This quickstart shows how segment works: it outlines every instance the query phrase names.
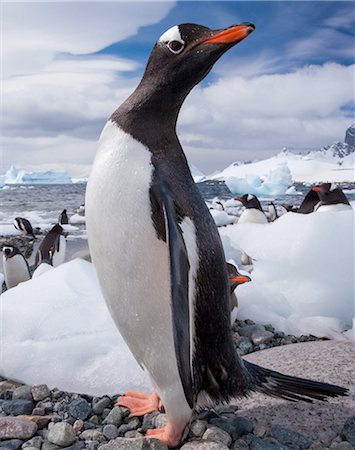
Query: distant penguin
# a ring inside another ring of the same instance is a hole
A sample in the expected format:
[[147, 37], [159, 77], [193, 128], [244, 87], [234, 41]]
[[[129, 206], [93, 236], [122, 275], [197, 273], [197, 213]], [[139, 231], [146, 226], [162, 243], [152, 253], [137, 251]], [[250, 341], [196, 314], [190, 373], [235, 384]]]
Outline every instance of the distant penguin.
[[271, 222], [275, 221], [279, 216], [275, 205], [273, 202], [269, 202], [268, 206], [269, 214], [269, 218]]
[[27, 235], [31, 236], [35, 239], [37, 238], [36, 237], [34, 233], [33, 228], [29, 220], [25, 219], [27, 218], [16, 217], [13, 222], [14, 226], [17, 230], [21, 231], [21, 233], [20, 237], [22, 238]]
[[85, 204], [81, 204], [79, 208], [77, 210], [77, 214], [81, 216], [85, 216]]
[[66, 245], [66, 240], [63, 234], [63, 228], [57, 223], [46, 235], [40, 245], [37, 251], [35, 263], [36, 268], [43, 262], [51, 265], [55, 267], [63, 263], [65, 259]]
[[238, 224], [245, 223], [257, 223], [261, 224], [268, 223], [267, 217], [266, 216], [257, 197], [251, 194], [246, 194], [241, 197], [235, 199], [236, 201], [240, 201], [243, 205], [245, 209], [239, 218]]
[[340, 187], [333, 183], [323, 183], [318, 186], [313, 187], [311, 190], [318, 194], [319, 202], [316, 206], [314, 210], [318, 212], [333, 211], [340, 211], [345, 210], [352, 209], [350, 204], [346, 196], [343, 192]]
[[289, 204], [284, 204], [280, 206], [286, 211], [285, 212], [285, 213], [290, 212], [297, 212], [298, 208], [293, 205]]
[[59, 224], [63, 225], [67, 225], [69, 222], [69, 220], [67, 215], [67, 211], [68, 210], [64, 209], [59, 216], [58, 221]]
[[5, 282], [8, 289], [12, 288], [16, 286], [21, 282], [31, 279], [31, 275], [29, 265], [25, 258], [16, 246], [10, 245], [12, 246], [3, 246], [3, 266]]
[[227, 263], [227, 268], [229, 281], [230, 291], [230, 299], [231, 321], [232, 325], [237, 318], [238, 301], [237, 297], [234, 291], [238, 285], [251, 281], [251, 277], [240, 274], [237, 268], [231, 263]]
[[218, 211], [225, 211], [225, 210], [224, 206], [220, 200], [216, 199], [215, 198], [212, 202], [212, 208]]

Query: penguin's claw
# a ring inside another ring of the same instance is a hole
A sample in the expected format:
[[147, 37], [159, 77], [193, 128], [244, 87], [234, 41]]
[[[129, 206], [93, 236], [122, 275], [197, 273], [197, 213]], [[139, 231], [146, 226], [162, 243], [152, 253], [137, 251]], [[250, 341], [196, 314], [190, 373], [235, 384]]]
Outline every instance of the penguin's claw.
[[156, 429], [150, 429], [146, 431], [146, 436], [150, 436], [158, 439], [169, 447], [175, 447], [181, 442], [183, 432], [185, 428], [185, 425], [181, 426], [176, 425], [172, 421], [168, 420], [166, 426], [162, 428]]
[[149, 395], [139, 392], [130, 391], [125, 395], [118, 398], [115, 404], [117, 406], [123, 406], [130, 409], [130, 417], [140, 416], [160, 409], [161, 402], [159, 396], [154, 392]]

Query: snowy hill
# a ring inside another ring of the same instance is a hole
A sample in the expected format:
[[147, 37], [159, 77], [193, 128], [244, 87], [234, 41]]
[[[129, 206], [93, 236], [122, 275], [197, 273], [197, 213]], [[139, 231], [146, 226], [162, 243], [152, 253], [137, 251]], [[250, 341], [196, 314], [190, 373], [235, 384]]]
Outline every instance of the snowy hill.
[[12, 165], [9, 170], [5, 173], [4, 184], [67, 184], [72, 182], [70, 175], [65, 171], [48, 171], [28, 172], [24, 170], [18, 168]]

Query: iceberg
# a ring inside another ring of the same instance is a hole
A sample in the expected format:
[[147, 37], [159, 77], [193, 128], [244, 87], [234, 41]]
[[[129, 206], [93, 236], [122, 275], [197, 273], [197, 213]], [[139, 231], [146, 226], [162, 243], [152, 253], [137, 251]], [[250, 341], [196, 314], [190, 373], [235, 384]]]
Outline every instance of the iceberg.
[[70, 176], [67, 172], [63, 170], [59, 171], [54, 171], [50, 170], [48, 171], [28, 172], [22, 169], [20, 169], [14, 166], [11, 166], [5, 175], [4, 179], [4, 183], [8, 185], [11, 184], [71, 184], [72, 180]]

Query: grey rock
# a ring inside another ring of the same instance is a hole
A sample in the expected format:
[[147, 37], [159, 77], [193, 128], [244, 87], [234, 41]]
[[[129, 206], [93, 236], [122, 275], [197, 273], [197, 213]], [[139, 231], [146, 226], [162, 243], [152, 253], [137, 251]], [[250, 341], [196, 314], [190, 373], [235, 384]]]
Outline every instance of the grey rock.
[[81, 439], [85, 440], [86, 441], [90, 440], [94, 440], [98, 442], [104, 442], [105, 440], [105, 438], [102, 432], [98, 430], [94, 429], [92, 430], [84, 430], [80, 435]]
[[81, 397], [78, 397], [78, 398], [72, 401], [69, 405], [68, 410], [70, 415], [75, 418], [84, 420], [88, 418], [91, 413], [92, 409], [91, 406], [88, 401]]
[[242, 439], [237, 439], [232, 445], [231, 450], [249, 450], [249, 445]]
[[342, 442], [334, 444], [333, 446], [333, 443], [330, 447], [331, 450], [353, 450], [354, 448], [354, 446], [349, 443], [351, 442], [346, 441], [342, 441]]
[[210, 440], [206, 440], [204, 441], [192, 441], [185, 444], [181, 447], [181, 450], [227, 450], [230, 448], [221, 442], [217, 442]]
[[167, 419], [166, 414], [162, 413], [159, 413], [155, 418], [154, 420], [155, 428], [161, 428], [165, 427], [167, 423]]
[[46, 413], [50, 413], [53, 412], [54, 408], [54, 406], [53, 402], [52, 402], [48, 400], [48, 401], [38, 403], [37, 406], [38, 407], [44, 408], [44, 409]]
[[117, 438], [118, 436], [118, 430], [116, 426], [112, 424], [108, 424], [103, 427], [103, 434], [106, 438], [107, 440], [111, 440]]
[[213, 418], [217, 418], [220, 417], [218, 413], [216, 411], [212, 410], [203, 410], [198, 414], [198, 418], [201, 420], [204, 420], [209, 421]]
[[121, 437], [115, 439], [104, 445], [100, 446], [100, 450], [168, 450], [167, 446], [156, 439], [150, 438], [132, 438], [134, 439], [126, 438], [119, 438]]
[[124, 437], [129, 438], [142, 438], [144, 437], [143, 434], [136, 430], [133, 430], [126, 432]]
[[0, 400], [12, 400], [13, 398], [13, 391], [11, 390], [6, 390], [0, 393]]
[[120, 408], [121, 407], [115, 406], [110, 412], [106, 418], [104, 419], [103, 424], [112, 424], [118, 427], [119, 426], [122, 424], [123, 418], [122, 412]]
[[45, 384], [38, 384], [32, 386], [32, 396], [35, 401], [41, 401], [50, 396], [50, 391], [47, 385]]
[[59, 446], [64, 447], [71, 445], [76, 439], [76, 435], [74, 430], [72, 426], [65, 422], [58, 422], [53, 425], [50, 430], [48, 434], [48, 441]]
[[47, 440], [45, 440], [42, 445], [41, 450], [56, 450], [60, 448], [60, 447], [52, 443]]
[[36, 432], [38, 427], [35, 423], [28, 420], [20, 419], [13, 417], [0, 417], [0, 440], [7, 439], [30, 439]]
[[197, 437], [201, 438], [206, 430], [207, 426], [205, 421], [197, 419], [193, 422], [192, 423], [189, 428], [189, 436], [192, 437]]
[[251, 338], [252, 335], [257, 332], [263, 332], [265, 331], [265, 327], [262, 325], [248, 325], [244, 327], [238, 330], [238, 331], [241, 336], [245, 336]]
[[0, 449], [6, 449], [4, 448], [11, 450], [18, 450], [21, 446], [23, 443], [23, 441], [19, 439], [11, 439], [9, 440], [3, 441], [1, 442], [0, 440]]
[[272, 332], [264, 330], [265, 331], [261, 331], [257, 330], [258, 331], [253, 332], [251, 336], [251, 340], [255, 345], [259, 345], [268, 343], [269, 342], [274, 338], [274, 334]]
[[293, 450], [293, 447], [287, 447], [281, 444], [275, 440], [273, 439], [268, 438], [264, 439], [254, 436], [252, 436], [250, 440], [251, 440], [249, 447], [251, 450], [288, 450], [292, 449]]
[[251, 352], [253, 349], [253, 345], [249, 337], [245, 336], [241, 336], [241, 337], [237, 339], [236, 343], [237, 347], [239, 350], [241, 355], [244, 355]]
[[6, 380], [2, 380], [4, 381], [0, 381], [0, 393], [4, 392], [8, 390], [12, 390], [13, 391], [20, 386], [21, 386], [21, 384], [14, 381]]
[[27, 449], [25, 450], [38, 450], [38, 448], [36, 447], [29, 446], [25, 448]]
[[109, 408], [105, 408], [102, 413], [101, 416], [103, 420], [108, 416], [111, 411]]
[[87, 444], [87, 449], [90, 450], [97, 450], [99, 445], [99, 442], [97, 441], [89, 441]]
[[76, 433], [77, 433], [82, 430], [83, 426], [84, 426], [84, 424], [83, 420], [79, 419], [77, 419], [73, 424], [73, 428]]
[[32, 401], [33, 400], [31, 390], [31, 386], [27, 385], [22, 385], [15, 389], [13, 392], [12, 400], [17, 400], [21, 399], [24, 400], [28, 400]]
[[97, 415], [94, 415], [90, 417], [89, 420], [92, 423], [96, 425], [99, 425], [99, 419]]
[[294, 450], [304, 450], [310, 447], [312, 441], [307, 437], [299, 433], [284, 427], [278, 426], [273, 426], [271, 429], [271, 435], [281, 443], [292, 448]]
[[229, 418], [216, 418], [211, 420], [210, 423], [225, 431], [231, 436], [234, 441], [244, 435], [246, 435], [252, 432], [254, 427], [252, 422], [248, 419], [243, 417], [237, 416]]
[[346, 421], [340, 433], [340, 436], [346, 441], [348, 441], [355, 449], [355, 417], [351, 416]]
[[222, 443], [228, 447], [232, 442], [232, 438], [228, 433], [221, 429], [215, 426], [209, 426], [211, 427], [207, 428], [202, 438], [205, 439], [220, 443]]
[[103, 397], [95, 402], [94, 404], [93, 402], [92, 410], [94, 414], [102, 414], [102, 413], [106, 407], [107, 408], [111, 405], [111, 401], [109, 397]]
[[38, 436], [36, 436], [31, 439], [25, 442], [22, 446], [23, 449], [29, 447], [34, 447], [38, 449], [40, 449], [42, 445], [43, 441], [42, 437]]
[[37, 415], [44, 416], [46, 414], [45, 409], [46, 408], [40, 407], [35, 407], [32, 412], [33, 415]]
[[79, 442], [76, 442], [72, 445], [67, 447], [61, 448], [64, 450], [81, 450], [85, 447], [85, 443], [82, 441], [77, 441]]
[[12, 416], [23, 415], [29, 415], [31, 414], [34, 407], [34, 405], [32, 401], [28, 400], [19, 399], [17, 400], [12, 400], [4, 401], [1, 406], [3, 411], [7, 414]]

